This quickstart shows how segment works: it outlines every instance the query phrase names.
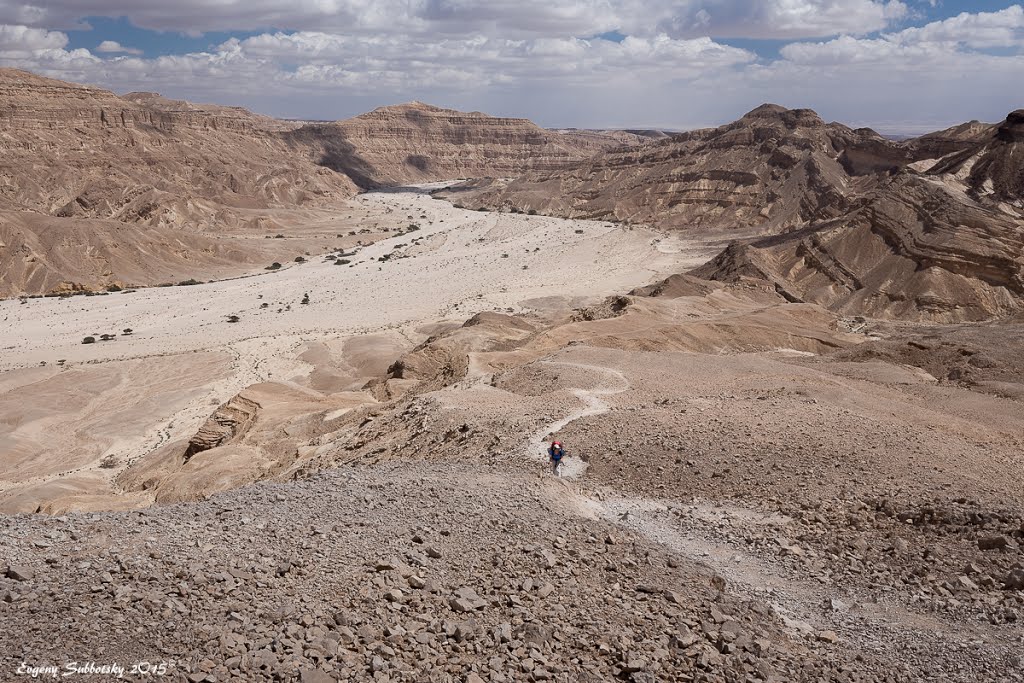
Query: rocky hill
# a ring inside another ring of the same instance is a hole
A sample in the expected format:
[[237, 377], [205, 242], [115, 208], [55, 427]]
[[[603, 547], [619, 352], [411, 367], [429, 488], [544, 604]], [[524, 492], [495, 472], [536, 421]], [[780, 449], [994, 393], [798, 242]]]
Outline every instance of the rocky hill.
[[466, 206], [617, 219], [699, 234], [705, 239], [727, 237], [740, 240], [695, 273], [700, 277], [733, 281], [746, 276], [768, 281], [792, 300], [817, 303], [845, 314], [945, 321], [979, 320], [1012, 314], [1022, 308], [1024, 253], [1024, 113], [1014, 112], [999, 126], [973, 122], [896, 144], [869, 129], [852, 130], [837, 123], [825, 124], [814, 112], [764, 105], [728, 126], [679, 135], [641, 148], [610, 151], [566, 170], [505, 181], [477, 181], [450, 188], [440, 194]]
[[325, 124], [309, 124], [285, 136], [290, 140], [313, 147], [319, 154], [319, 163], [347, 174], [363, 187], [466, 178], [518, 176], [531, 171], [550, 171], [562, 168], [607, 149], [641, 142], [642, 136], [626, 132], [562, 131], [545, 130], [525, 119], [492, 117], [478, 112], [466, 113], [413, 102], [406, 104], [382, 107], [353, 118]]
[[5, 163], [0, 183], [0, 208], [71, 218], [100, 218], [154, 226], [217, 231], [221, 212], [234, 213], [245, 209], [324, 202], [351, 196], [356, 190], [349, 178], [312, 163], [293, 150], [278, 134], [282, 124], [243, 110], [221, 107], [185, 106], [161, 98], [142, 95], [121, 98], [105, 90], [43, 78], [21, 71], [0, 69], [0, 149]]
[[906, 152], [869, 129], [854, 130], [836, 123], [826, 124], [811, 110], [790, 110], [766, 104], [729, 125], [677, 135], [640, 148], [609, 151], [561, 172], [529, 175], [516, 180], [473, 183], [453, 189], [444, 195], [468, 206], [506, 207], [564, 216], [612, 219], [678, 229], [731, 232], [741, 234], [771, 233], [844, 214], [854, 206], [861, 191], [872, 182], [867, 174], [899, 167], [908, 161]]
[[694, 273], [707, 278], [731, 280], [747, 276], [767, 279], [793, 300], [814, 302], [846, 314], [953, 322], [1007, 316], [1024, 308], [1024, 112], [1014, 112], [999, 126], [969, 124], [933, 135], [930, 143], [919, 139], [906, 144], [930, 152], [954, 149], [944, 158], [911, 165], [924, 173], [907, 168], [864, 196], [863, 205], [844, 216], [784, 234], [734, 245]]
[[930, 175], [937, 175], [966, 189], [973, 198], [997, 207], [1001, 211], [1024, 217], [1024, 110], [1018, 110], [1009, 114], [1004, 122], [997, 126], [985, 129], [972, 146], [945, 158], [929, 169]]
[[440, 109], [417, 103], [379, 109], [359, 117], [330, 124], [301, 124], [258, 115], [240, 108], [172, 100], [153, 93], [130, 93], [122, 96], [97, 88], [59, 81], [16, 70], [0, 68], [0, 209], [6, 217], [0, 232], [0, 296], [100, 289], [119, 283], [143, 285], [238, 275], [281, 259], [279, 245], [262, 244], [250, 238], [277, 237], [293, 239], [288, 258], [336, 246], [342, 220], [360, 212], [347, 201], [365, 187], [473, 176], [517, 175], [533, 169], [550, 170], [641, 137], [626, 133], [548, 132], [523, 119], [504, 119]]
[[904, 172], [880, 189], [865, 206], [843, 217], [798, 231], [745, 243], [736, 243], [693, 274], [716, 280], [736, 281], [745, 277], [767, 279], [790, 300], [814, 302], [848, 315], [958, 322], [1010, 315], [1024, 309], [1024, 226], [1013, 218], [986, 210], [936, 179]]

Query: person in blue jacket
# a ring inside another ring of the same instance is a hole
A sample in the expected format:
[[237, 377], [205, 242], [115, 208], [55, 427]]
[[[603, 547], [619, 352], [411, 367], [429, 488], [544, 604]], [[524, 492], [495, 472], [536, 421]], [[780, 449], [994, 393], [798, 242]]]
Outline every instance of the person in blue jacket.
[[555, 440], [548, 449], [548, 452], [554, 475], [560, 475], [559, 470], [562, 459], [565, 453], [564, 449], [561, 443]]

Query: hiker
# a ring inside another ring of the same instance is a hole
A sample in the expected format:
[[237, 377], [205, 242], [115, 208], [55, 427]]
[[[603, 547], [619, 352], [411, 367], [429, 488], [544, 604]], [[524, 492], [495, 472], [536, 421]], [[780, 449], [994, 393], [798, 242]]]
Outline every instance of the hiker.
[[552, 464], [553, 473], [557, 476], [561, 476], [559, 470], [564, 453], [563, 447], [561, 443], [555, 440], [548, 449], [549, 458]]

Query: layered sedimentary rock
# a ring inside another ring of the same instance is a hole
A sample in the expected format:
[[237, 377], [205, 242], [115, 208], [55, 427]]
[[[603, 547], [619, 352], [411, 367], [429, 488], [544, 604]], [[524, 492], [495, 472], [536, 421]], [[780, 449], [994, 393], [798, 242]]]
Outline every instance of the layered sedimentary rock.
[[573, 131], [559, 132], [544, 129], [525, 119], [492, 117], [478, 112], [466, 113], [415, 102], [407, 104], [383, 107], [365, 114], [337, 122], [307, 125], [285, 136], [299, 145], [313, 147], [318, 163], [347, 174], [363, 187], [464, 178], [517, 176], [532, 171], [548, 171], [563, 168], [599, 152], [625, 144], [635, 144], [644, 138], [638, 135], [621, 132], [602, 133]]
[[612, 150], [560, 172], [531, 175], [508, 182], [490, 181], [455, 188], [446, 195], [471, 207], [513, 208], [565, 216], [609, 219], [656, 224], [663, 227], [728, 230], [743, 234], [774, 232], [813, 221], [840, 216], [851, 208], [867, 180], [860, 175], [897, 168], [905, 162], [904, 151], [867, 128], [855, 131], [839, 124], [826, 124], [811, 110], [789, 110], [773, 105], [763, 105], [730, 125], [682, 134], [641, 147]]
[[891, 179], [860, 208], [849, 215], [799, 231], [742, 244], [738, 242], [693, 274], [715, 280], [737, 281], [748, 277], [770, 280], [788, 300], [813, 302], [845, 314], [952, 322], [979, 320], [1016, 313], [1024, 307], [1024, 225], [1011, 217], [987, 210], [936, 178], [904, 172]]
[[960, 185], [975, 199], [988, 203], [995, 203], [1002, 211], [1024, 217], [1024, 109], [1011, 112], [1004, 122], [997, 126], [991, 127], [973, 145], [958, 153], [948, 156], [929, 169], [929, 173]]
[[124, 99], [104, 90], [44, 78], [20, 71], [1, 69], [0, 78], [0, 148], [4, 161], [0, 182], [0, 208], [36, 212], [62, 217], [95, 218], [199, 230], [216, 228], [223, 214], [249, 209], [320, 202], [351, 196], [356, 189], [348, 177], [310, 162], [305, 155], [296, 155], [280, 134], [284, 124], [236, 108], [188, 105], [141, 93]]

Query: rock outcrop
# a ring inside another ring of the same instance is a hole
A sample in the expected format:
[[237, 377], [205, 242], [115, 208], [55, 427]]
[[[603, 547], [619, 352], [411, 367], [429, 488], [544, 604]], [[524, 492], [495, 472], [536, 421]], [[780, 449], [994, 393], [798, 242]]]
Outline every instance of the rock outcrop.
[[70, 218], [97, 218], [194, 230], [216, 230], [228, 214], [281, 205], [312, 204], [351, 196], [356, 188], [347, 176], [309, 162], [304, 155], [295, 155], [280, 133], [288, 125], [236, 108], [182, 104], [151, 95], [136, 94], [123, 98], [101, 89], [48, 79], [12, 69], [0, 69], [0, 149], [6, 165], [0, 180], [0, 209], [28, 211]]
[[811, 222], [841, 216], [853, 207], [860, 192], [873, 181], [866, 175], [901, 167], [908, 153], [869, 129], [853, 130], [839, 124], [826, 124], [812, 110], [789, 110], [775, 105], [762, 105], [731, 125], [681, 134], [642, 147], [613, 150], [556, 173], [532, 174], [517, 180], [477, 182], [454, 188], [444, 195], [471, 207], [512, 208], [563, 216], [607, 219], [656, 224], [665, 228], [726, 231], [739, 235], [772, 233]]
[[1004, 212], [1012, 213], [1024, 218], [1024, 109], [1011, 112], [1003, 123], [988, 130], [986, 134], [972, 146], [939, 162], [929, 170], [930, 174], [940, 176], [961, 186], [975, 199], [992, 204]]
[[1024, 308], [1024, 229], [1020, 222], [963, 199], [963, 195], [933, 178], [921, 177], [908, 171], [897, 175], [859, 209], [842, 218], [780, 236], [735, 244], [692, 274], [715, 280], [736, 281], [749, 277], [768, 280], [789, 300], [812, 302], [845, 314], [949, 322], [980, 320], [1012, 314]]
[[550, 171], [562, 168], [605, 150], [627, 144], [635, 144], [644, 139], [639, 135], [622, 132], [553, 131], [544, 129], [525, 119], [492, 117], [478, 112], [467, 113], [414, 102], [406, 104], [382, 107], [356, 117], [331, 123], [309, 124], [285, 135], [298, 145], [313, 147], [316, 163], [347, 174], [363, 188], [400, 184], [469, 178], [518, 176], [531, 171]]
[[198, 453], [231, 443], [243, 437], [255, 421], [260, 406], [256, 401], [239, 394], [221, 406], [208, 418], [189, 442], [183, 457], [186, 462]]

